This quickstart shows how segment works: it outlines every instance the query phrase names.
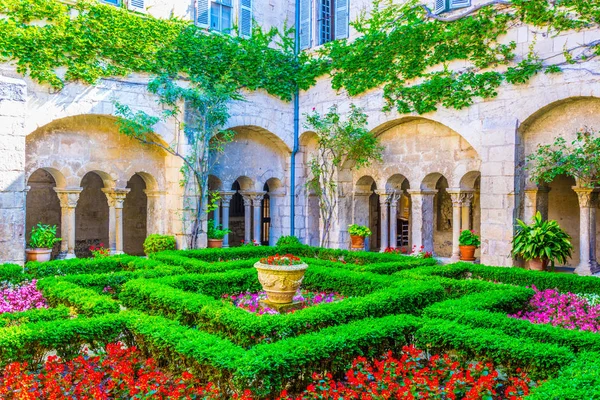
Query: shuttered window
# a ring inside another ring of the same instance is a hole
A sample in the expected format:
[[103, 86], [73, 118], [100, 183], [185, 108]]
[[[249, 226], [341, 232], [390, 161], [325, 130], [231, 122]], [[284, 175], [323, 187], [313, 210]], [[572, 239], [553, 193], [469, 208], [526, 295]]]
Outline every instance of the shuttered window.
[[319, 19], [319, 44], [323, 44], [335, 39], [345, 38], [348, 37], [349, 23], [348, 11], [349, 9], [349, 0], [319, 0], [319, 7], [318, 11]]
[[439, 14], [448, 11], [467, 7], [471, 6], [471, 0], [434, 0], [434, 13]]
[[130, 10], [139, 11], [145, 11], [144, 0], [129, 0], [129, 8]]
[[116, 6], [120, 6], [120, 0], [103, 0], [104, 3], [110, 4]]
[[209, 24], [209, 0], [196, 0], [196, 21], [197, 25], [203, 27], [208, 28]]
[[250, 37], [252, 33], [253, 14], [252, 11], [252, 0], [240, 0], [240, 14], [239, 18], [240, 22], [240, 35], [244, 37]]

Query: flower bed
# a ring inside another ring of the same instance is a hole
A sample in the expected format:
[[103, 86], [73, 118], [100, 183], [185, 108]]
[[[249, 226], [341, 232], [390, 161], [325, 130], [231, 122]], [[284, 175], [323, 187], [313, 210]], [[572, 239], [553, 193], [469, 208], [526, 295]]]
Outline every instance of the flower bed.
[[509, 316], [515, 318], [523, 319], [538, 324], [549, 324], [573, 330], [578, 330], [596, 332], [600, 331], [600, 305], [591, 305], [587, 298], [569, 292], [561, 293], [555, 289], [548, 289], [541, 291], [534, 286], [535, 294], [528, 305], [528, 309]]
[[37, 281], [34, 279], [29, 282], [18, 285], [6, 284], [0, 288], [0, 314], [5, 313], [26, 311], [30, 309], [39, 308], [46, 308], [47, 304], [45, 299], [40, 291], [38, 291], [36, 287]]
[[[234, 305], [245, 310], [259, 315], [268, 314], [280, 314], [277, 310], [261, 305], [260, 302], [267, 299], [266, 291], [254, 292], [245, 292], [233, 295], [224, 294], [222, 297], [225, 301], [229, 301]], [[292, 312], [313, 306], [325, 303], [331, 303], [339, 301], [347, 298], [336, 292], [316, 292], [300, 289], [292, 300], [295, 302], [303, 302], [301, 306], [291, 311]]]
[[[278, 400], [395, 398], [400, 399], [424, 398], [435, 399], [522, 399], [535, 384], [523, 373], [513, 377], [503, 378], [492, 364], [478, 362], [462, 364], [447, 354], [429, 356], [413, 346], [405, 346], [396, 358], [389, 351], [383, 358], [370, 361], [363, 357], [355, 358], [343, 381], [336, 381], [330, 373], [312, 373], [312, 381], [301, 394], [292, 395], [284, 391], [279, 395]], [[224, 398], [224, 391], [211, 383], [205, 384], [188, 371], [176, 376], [167, 375], [159, 369], [154, 359], [144, 359], [135, 347], [127, 348], [120, 343], [107, 344], [104, 352], [91, 356], [84, 352], [68, 362], [54, 356], [49, 357], [40, 371], [32, 372], [27, 370], [27, 363], [13, 363], [8, 365], [0, 378], [0, 394], [3, 398], [34, 399], [57, 399], [72, 398], [87, 399], [142, 398], [165, 399], [201, 398], [206, 400]], [[227, 398], [251, 400], [253, 396], [250, 391], [236, 388], [243, 395], [227, 394]]]

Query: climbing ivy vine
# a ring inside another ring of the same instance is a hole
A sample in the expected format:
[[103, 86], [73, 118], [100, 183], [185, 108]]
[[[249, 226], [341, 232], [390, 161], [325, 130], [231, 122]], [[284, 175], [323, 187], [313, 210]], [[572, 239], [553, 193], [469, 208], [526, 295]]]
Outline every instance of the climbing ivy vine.
[[284, 100], [290, 100], [296, 88], [308, 90], [319, 76], [331, 75], [333, 89], [345, 89], [352, 97], [381, 86], [387, 109], [395, 108], [400, 112], [428, 113], [440, 106], [458, 109], [468, 107], [478, 98], [493, 98], [502, 83], [523, 84], [540, 72], [557, 73], [573, 64], [586, 62], [598, 55], [600, 40], [577, 44], [564, 49], [564, 61], [542, 60], [532, 49], [524, 59], [516, 59], [517, 44], [513, 41], [503, 42], [503, 34], [516, 25], [527, 24], [547, 36], [557, 35], [566, 31], [597, 27], [600, 20], [600, 0], [496, 0], [446, 16], [435, 15], [418, 0], [409, 0], [403, 4], [395, 4], [390, 0], [375, 0], [371, 12], [362, 14], [353, 24], [359, 35], [356, 39], [332, 41], [313, 53], [302, 53], [297, 59], [293, 53], [293, 40], [290, 29], [263, 31], [256, 27], [251, 38], [246, 39], [233, 35], [209, 34], [189, 22], [176, 19], [161, 20], [87, 0], [69, 4], [54, 0], [0, 0], [0, 36], [0, 60], [16, 62], [19, 73], [28, 74], [38, 81], [60, 89], [68, 81], [96, 82], [100, 78], [128, 75], [131, 71], [229, 84], [236, 89], [263, 90]]

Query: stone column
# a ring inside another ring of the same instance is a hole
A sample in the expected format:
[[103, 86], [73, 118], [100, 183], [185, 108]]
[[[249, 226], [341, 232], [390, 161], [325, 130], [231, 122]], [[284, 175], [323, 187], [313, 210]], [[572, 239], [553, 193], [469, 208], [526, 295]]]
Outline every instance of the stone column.
[[244, 208], [245, 206], [244, 219], [244, 243], [251, 243], [251, 230], [252, 228], [251, 219], [252, 199], [250, 193], [245, 193], [239, 192], [243, 196]]
[[463, 206], [463, 202], [465, 198], [465, 194], [458, 190], [450, 190], [446, 191], [450, 194], [452, 200], [453, 208], [452, 233], [453, 231], [452, 246], [452, 252], [451, 261], [458, 261], [460, 258], [459, 239], [461, 231], [461, 215]]
[[380, 224], [381, 229], [380, 236], [380, 252], [384, 252], [389, 246], [389, 215], [388, 208], [390, 197], [389, 193], [384, 190], [379, 190], [375, 192], [379, 195], [380, 207]]
[[574, 271], [579, 275], [592, 275], [591, 250], [591, 209], [592, 205], [593, 189], [578, 187], [572, 187], [578, 196], [580, 211], [580, 262]]
[[252, 194], [253, 214], [253, 240], [257, 243], [261, 244], [261, 225], [262, 219], [261, 210], [262, 200], [267, 192], [257, 192]]
[[[232, 197], [235, 193], [235, 191], [221, 191], [220, 193], [221, 199], [221, 203], [223, 211], [223, 218], [222, 223], [223, 229], [229, 229], [229, 216], [230, 204]], [[229, 247], [229, 233], [223, 237], [223, 247], [225, 248]]]
[[123, 254], [123, 207], [126, 196], [130, 189], [124, 188], [103, 188], [102, 190], [106, 195], [109, 207], [109, 244], [111, 255]]
[[541, 214], [544, 221], [548, 219], [548, 195], [551, 188], [545, 187], [528, 187], [524, 192], [524, 202], [523, 219], [525, 223], [530, 223], [538, 210]]
[[471, 212], [474, 195], [474, 193], [467, 191], [463, 191], [462, 206], [462, 217], [461, 230], [472, 230], [471, 219]]
[[144, 192], [147, 197], [147, 234], [165, 234], [165, 225], [164, 214], [165, 204], [164, 206], [166, 191], [152, 190], [145, 189]]
[[412, 245], [418, 249], [423, 246], [425, 251], [433, 252], [433, 230], [434, 212], [433, 207], [434, 197], [438, 190], [408, 190], [412, 200], [412, 208], [411, 212], [412, 216]]
[[83, 188], [80, 187], [63, 189], [54, 188], [55, 193], [56, 192], [60, 202], [61, 210], [61, 235], [62, 239], [61, 244], [61, 248], [59, 258], [66, 259], [75, 258], [75, 239], [76, 221], [75, 212], [78, 200]]
[[390, 214], [389, 218], [390, 220], [390, 243], [389, 247], [393, 249], [397, 248], [397, 220], [398, 206], [398, 202], [400, 198], [400, 194], [395, 192], [390, 196]]

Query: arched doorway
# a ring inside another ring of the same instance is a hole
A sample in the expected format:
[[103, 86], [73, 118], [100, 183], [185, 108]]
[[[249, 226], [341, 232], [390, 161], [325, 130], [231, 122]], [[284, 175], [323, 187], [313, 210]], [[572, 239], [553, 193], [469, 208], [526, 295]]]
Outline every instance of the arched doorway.
[[231, 230], [230, 237], [230, 246], [234, 247], [239, 246], [243, 243], [245, 235], [245, 209], [243, 196], [238, 192], [242, 189], [240, 184], [236, 179], [231, 188], [235, 192], [232, 196], [229, 211], [229, 229]]
[[261, 202], [261, 245], [270, 245], [271, 239], [271, 199], [269, 193], [269, 186], [266, 182], [263, 187], [263, 191], [266, 192]]
[[438, 180], [435, 186], [436, 193], [434, 199], [434, 228], [433, 233], [434, 253], [439, 257], [452, 257], [452, 239], [453, 217], [453, 208], [451, 196], [447, 191], [449, 187], [447, 179], [442, 175]]
[[101, 244], [105, 247], [109, 247], [109, 209], [106, 195], [101, 191], [104, 187], [104, 183], [101, 177], [95, 172], [89, 172], [83, 178], [81, 182], [82, 191], [79, 198], [75, 212], [76, 218], [76, 227], [75, 234], [76, 242], [75, 253], [77, 257], [90, 257], [91, 253], [89, 247], [93, 245], [97, 246]]
[[123, 241], [123, 250], [126, 254], [137, 255], [144, 255], [143, 246], [144, 241], [147, 235], [147, 219], [148, 199], [145, 192], [146, 184], [142, 177], [138, 174], [134, 174], [127, 184], [126, 188], [130, 189], [126, 196], [123, 206], [123, 228], [124, 232]]
[[[50, 173], [43, 169], [37, 169], [29, 178], [27, 184], [30, 188], [27, 194], [26, 201], [26, 238], [28, 242], [29, 240], [32, 228], [39, 223], [46, 225], [57, 225], [57, 236], [62, 238], [61, 223], [61, 210], [59, 198], [54, 190], [56, 186], [56, 182], [54, 178]], [[61, 246], [61, 242], [55, 244], [52, 253], [54, 259], [59, 253]], [[63, 240], [67, 240], [66, 236]]]
[[386, 183], [386, 191], [389, 195], [390, 208], [389, 243], [390, 247], [402, 249], [407, 253], [410, 249], [410, 221], [411, 211], [410, 198], [407, 193], [410, 188], [409, 180], [400, 174], [395, 174], [390, 177]]
[[379, 251], [380, 241], [380, 205], [379, 196], [376, 192], [377, 186], [374, 180], [371, 176], [363, 176], [356, 182], [354, 192], [354, 206], [353, 223], [369, 227], [373, 235], [365, 239], [365, 249], [375, 251]]

